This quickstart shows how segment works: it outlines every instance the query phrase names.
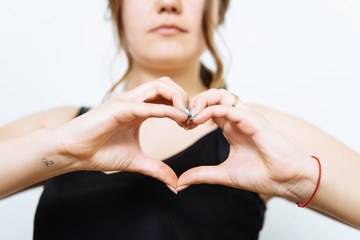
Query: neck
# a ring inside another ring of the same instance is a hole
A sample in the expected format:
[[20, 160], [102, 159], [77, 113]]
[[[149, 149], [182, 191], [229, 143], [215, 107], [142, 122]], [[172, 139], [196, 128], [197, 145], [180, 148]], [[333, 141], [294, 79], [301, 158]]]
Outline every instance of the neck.
[[134, 63], [132, 70], [129, 76], [126, 81], [125, 88], [124, 90], [127, 91], [132, 89], [146, 82], [162, 77], [166, 76], [170, 78], [186, 91], [190, 98], [208, 89], [202, 83], [200, 76], [200, 62], [195, 63], [188, 66], [180, 68], [174, 69], [151, 69], [141, 65]]

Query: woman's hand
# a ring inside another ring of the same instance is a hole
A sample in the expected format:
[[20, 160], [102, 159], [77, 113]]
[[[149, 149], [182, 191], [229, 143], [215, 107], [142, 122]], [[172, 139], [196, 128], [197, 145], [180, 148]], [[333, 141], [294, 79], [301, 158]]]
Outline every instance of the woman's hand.
[[[308, 199], [312, 193], [316, 184], [317, 178], [317, 165], [315, 160], [306, 155], [295, 146], [287, 140], [276, 130], [261, 116], [253, 111], [250, 107], [240, 101], [233, 107], [232, 105], [235, 99], [234, 95], [225, 90], [216, 90], [212, 89], [200, 94], [190, 101], [190, 108], [195, 110], [198, 114], [192, 121], [190, 129], [211, 119], [222, 128], [230, 144], [230, 152], [227, 160], [217, 166], [202, 166], [191, 169], [181, 175], [178, 182], [178, 191], [188, 185], [202, 183], [219, 184], [252, 191], [266, 195], [284, 197], [294, 201], [303, 201]], [[309, 178], [309, 170], [314, 176]]]
[[187, 94], [181, 88], [168, 78], [161, 78], [145, 84], [144, 84], [132, 90], [114, 97], [108, 101], [85, 114], [60, 127], [57, 131], [62, 154], [74, 159], [77, 164], [79, 170], [114, 171], [126, 171], [137, 172], [154, 177], [175, 188], [177, 181], [177, 177], [171, 168], [161, 161], [153, 159], [144, 154], [139, 143], [139, 128], [143, 121], [149, 118], [170, 118], [182, 126], [188, 117], [185, 113], [181, 111], [188, 100]]

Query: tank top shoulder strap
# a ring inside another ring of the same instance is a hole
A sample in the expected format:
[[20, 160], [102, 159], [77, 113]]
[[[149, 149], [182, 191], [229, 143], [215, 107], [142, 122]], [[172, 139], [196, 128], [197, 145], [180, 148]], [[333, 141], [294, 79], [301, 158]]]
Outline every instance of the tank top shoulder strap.
[[76, 116], [74, 117], [82, 116], [80, 115], [84, 114], [90, 110], [90, 107], [82, 106], [79, 110]]

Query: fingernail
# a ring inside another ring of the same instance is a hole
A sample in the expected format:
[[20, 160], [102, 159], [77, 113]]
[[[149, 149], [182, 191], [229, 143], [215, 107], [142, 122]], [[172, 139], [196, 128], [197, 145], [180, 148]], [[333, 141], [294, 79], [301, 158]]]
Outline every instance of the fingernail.
[[180, 110], [187, 115], [189, 117], [191, 117], [191, 114], [183, 110]]
[[198, 113], [194, 115], [189, 118], [190, 122], [191, 121], [198, 115]]
[[171, 185], [166, 184], [167, 187], [175, 194], [177, 194], [177, 190], [170, 186]]
[[194, 109], [193, 107], [190, 112], [191, 116], [192, 114], [193, 116], [196, 111], [195, 107]]
[[189, 115], [190, 113], [190, 117], [191, 116], [189, 107], [188, 106], [186, 102], [185, 105], [185, 110]]
[[186, 185], [176, 188], [176, 191], [179, 192], [187, 188], [188, 186], [189, 188], [189, 185]]

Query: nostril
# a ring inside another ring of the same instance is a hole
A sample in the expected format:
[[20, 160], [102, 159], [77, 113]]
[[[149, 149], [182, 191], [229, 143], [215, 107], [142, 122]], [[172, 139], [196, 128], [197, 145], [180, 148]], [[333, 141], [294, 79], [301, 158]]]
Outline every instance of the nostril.
[[159, 12], [161, 13], [166, 12], [170, 13], [170, 12], [174, 13], [178, 13], [178, 9], [177, 7], [163, 6], [160, 8], [159, 7]]

